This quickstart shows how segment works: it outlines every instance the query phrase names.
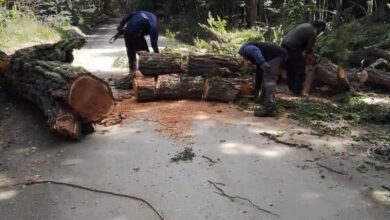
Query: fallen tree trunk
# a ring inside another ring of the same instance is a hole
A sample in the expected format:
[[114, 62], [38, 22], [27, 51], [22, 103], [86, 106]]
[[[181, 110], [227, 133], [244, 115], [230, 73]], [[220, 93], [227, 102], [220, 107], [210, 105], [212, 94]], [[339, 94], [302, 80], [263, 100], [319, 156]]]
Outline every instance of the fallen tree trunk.
[[368, 78], [366, 84], [377, 87], [386, 88], [384, 89], [390, 90], [390, 72], [387, 72], [382, 70], [371, 68], [367, 68], [366, 70], [368, 74]]
[[139, 102], [153, 101], [156, 100], [156, 87], [155, 78], [153, 77], [136, 77], [134, 81], [134, 86], [136, 94], [136, 100]]
[[81, 122], [85, 123], [96, 122], [107, 116], [113, 109], [114, 105], [114, 101], [111, 90], [107, 83], [89, 73], [89, 72], [82, 68], [74, 67], [69, 64], [73, 59], [72, 50], [81, 46], [80, 41], [70, 40], [51, 45], [42, 45], [24, 49], [17, 51], [13, 56], [10, 62], [10, 66], [4, 76], [6, 83], [6, 88], [13, 93], [22, 97], [37, 105], [44, 113], [48, 120], [48, 124], [55, 133], [75, 139], [81, 139]]
[[204, 81], [203, 77], [199, 76], [195, 77], [187, 76], [182, 76], [181, 79], [180, 93], [180, 97], [184, 99], [202, 99], [203, 93]]
[[183, 71], [181, 67], [182, 62], [181, 58], [181, 54], [175, 53], [159, 53], [161, 54], [145, 52], [140, 52], [139, 55], [139, 69], [143, 75], [148, 76], [156, 76], [164, 74], [180, 73], [184, 72]]
[[196, 54], [191, 54], [189, 58], [188, 65], [188, 75], [193, 76], [199, 76], [197, 75], [213, 77], [217, 76], [224, 77], [236, 77], [240, 75], [241, 66], [237, 58], [230, 56], [207, 54], [198, 55]]
[[241, 91], [234, 86], [237, 85], [237, 81], [234, 79], [230, 79], [212, 78], [206, 80], [204, 90], [204, 99], [210, 101], [214, 101], [229, 102], [227, 103], [233, 102], [236, 100], [240, 92]]
[[171, 74], [167, 75], [160, 75], [157, 80], [156, 87], [156, 95], [158, 99], [167, 99], [178, 100], [180, 97], [180, 90], [181, 84], [180, 79], [180, 75], [176, 74]]
[[336, 88], [347, 91], [351, 89], [351, 88], [344, 70], [340, 69], [337, 65], [334, 64], [329, 60], [325, 58], [321, 58], [320, 62], [316, 65], [315, 70], [314, 78], [313, 81], [318, 81], [322, 82], [322, 83], [333, 87]]

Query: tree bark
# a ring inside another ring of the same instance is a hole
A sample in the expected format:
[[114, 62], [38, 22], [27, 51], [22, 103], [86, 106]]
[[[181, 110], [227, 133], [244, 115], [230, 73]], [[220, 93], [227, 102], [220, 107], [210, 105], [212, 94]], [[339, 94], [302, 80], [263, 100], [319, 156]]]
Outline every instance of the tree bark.
[[97, 122], [106, 116], [113, 110], [114, 104], [112, 93], [108, 84], [91, 74], [83, 68], [74, 67], [67, 63], [74, 59], [71, 52], [74, 48], [81, 47], [72, 40], [50, 45], [42, 45], [24, 49], [17, 51], [12, 57], [9, 68], [4, 75], [6, 82], [6, 88], [10, 91], [20, 96], [37, 105], [44, 113], [48, 119], [48, 123], [53, 131], [61, 135], [75, 139], [81, 139], [81, 121], [88, 123], [91, 122]]
[[215, 76], [232, 77], [236, 77], [240, 74], [241, 66], [238, 61], [235, 57], [222, 55], [206, 54], [196, 55], [198, 54], [191, 54], [189, 58], [188, 65], [188, 74], [191, 76], [199, 76], [197, 75], [206, 76], [211, 76], [211, 77]]
[[11, 57], [9, 56], [5, 53], [1, 51], [0, 52], [0, 77], [4, 74], [9, 67], [9, 65]]
[[181, 73], [183, 72], [181, 65], [182, 64], [181, 55], [177, 53], [164, 53], [158, 54], [154, 53], [143, 52], [139, 53], [139, 69], [143, 75], [148, 76], [156, 76], [164, 74]]
[[176, 100], [180, 99], [180, 89], [181, 85], [180, 80], [180, 75], [178, 74], [171, 74], [167, 75], [160, 75], [157, 80], [156, 87], [156, 95], [158, 99], [167, 99]]
[[368, 78], [366, 84], [377, 87], [380, 87], [388, 90], [389, 92], [390, 90], [390, 72], [383, 71], [383, 70], [376, 69], [369, 67], [371, 68], [367, 68], [366, 70], [368, 74]]
[[203, 93], [204, 81], [203, 77], [199, 76], [195, 77], [187, 76], [182, 76], [181, 78], [180, 97], [184, 99], [202, 99]]
[[175, 0], [167, 0], [166, 4], [165, 5], [164, 13], [166, 18], [170, 18], [169, 17], [171, 14], [172, 9], [173, 5], [175, 2]]
[[249, 0], [249, 6], [248, 11], [249, 11], [248, 15], [249, 13], [248, 27], [250, 28], [255, 26], [256, 24], [257, 12], [258, 0]]
[[217, 101], [226, 102], [230, 103], [235, 101], [237, 98], [239, 94], [239, 89], [235, 88], [236, 83], [236, 79], [228, 79], [214, 78], [212, 79], [207, 79], [205, 83], [204, 92], [204, 99], [210, 101]]
[[157, 99], [156, 94], [156, 85], [155, 78], [153, 77], [136, 77], [134, 81], [134, 86], [136, 94], [136, 100], [139, 102], [153, 101]]
[[344, 90], [350, 90], [350, 86], [346, 75], [344, 70], [339, 69], [339, 67], [331, 62], [331, 61], [325, 58], [321, 58], [321, 61], [316, 65], [315, 69], [315, 73], [313, 77], [314, 79], [312, 80], [321, 82], [324, 84]]

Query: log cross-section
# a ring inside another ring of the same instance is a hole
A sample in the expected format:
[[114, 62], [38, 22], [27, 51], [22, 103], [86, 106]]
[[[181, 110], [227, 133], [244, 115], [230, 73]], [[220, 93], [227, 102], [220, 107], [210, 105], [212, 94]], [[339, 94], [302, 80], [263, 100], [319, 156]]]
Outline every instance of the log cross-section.
[[134, 81], [134, 85], [136, 96], [136, 100], [139, 102], [143, 102], [156, 100], [156, 87], [155, 78], [153, 77], [136, 77]]

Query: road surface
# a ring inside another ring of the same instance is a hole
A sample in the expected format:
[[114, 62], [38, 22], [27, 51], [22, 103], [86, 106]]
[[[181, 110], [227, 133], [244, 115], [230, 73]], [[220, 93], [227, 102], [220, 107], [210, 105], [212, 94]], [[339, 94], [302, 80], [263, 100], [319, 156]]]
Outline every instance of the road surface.
[[[53, 137], [47, 129], [43, 116], [27, 107], [16, 110], [15, 115], [3, 120], [3, 132], [12, 127], [16, 127], [19, 134], [0, 155], [0, 186], [6, 186], [31, 178], [61, 181], [113, 192], [138, 196], [150, 202], [166, 220], [248, 220], [252, 219], [317, 220], [388, 220], [390, 215], [390, 202], [387, 197], [388, 193], [381, 186], [390, 183], [389, 173], [377, 172], [363, 174], [356, 172], [350, 159], [354, 155], [348, 154], [349, 144], [343, 140], [306, 135], [304, 141], [311, 144], [314, 150], [292, 148], [275, 142], [258, 134], [262, 132], [298, 134], [308, 132], [305, 128], [299, 127], [288, 119], [255, 119], [251, 114], [232, 109], [227, 104], [223, 111], [212, 115], [198, 111], [193, 111], [192, 121], [185, 140], [174, 140], [158, 131], [159, 121], [149, 120], [159, 113], [159, 109], [140, 111], [134, 120], [129, 120], [121, 125], [107, 128], [98, 127], [98, 132], [87, 137], [82, 142], [69, 142]], [[159, 219], [153, 211], [144, 204], [133, 200], [52, 184], [0, 188], [0, 219], [9, 220], [23, 219], [62, 220], [76, 219], [133, 220], [150, 220]], [[112, 73], [126, 74], [126, 69], [113, 69], [111, 65], [116, 56], [125, 56], [124, 43], [120, 40], [111, 45], [107, 44], [108, 38], [114, 34], [114, 25], [107, 25], [95, 31], [89, 38], [86, 47], [76, 53], [75, 65], [81, 65], [103, 78]], [[185, 147], [191, 147], [197, 156], [192, 161], [173, 163], [169, 160]], [[275, 216], [260, 210], [247, 201], [238, 199], [232, 200], [222, 195], [209, 181], [213, 182], [228, 195], [246, 198], [259, 207], [278, 214]], [[185, 108], [188, 102], [171, 102], [178, 108]], [[345, 175], [329, 171], [318, 164], [342, 171]], [[212, 159], [214, 164], [202, 156]], [[161, 106], [170, 106], [169, 102]]]

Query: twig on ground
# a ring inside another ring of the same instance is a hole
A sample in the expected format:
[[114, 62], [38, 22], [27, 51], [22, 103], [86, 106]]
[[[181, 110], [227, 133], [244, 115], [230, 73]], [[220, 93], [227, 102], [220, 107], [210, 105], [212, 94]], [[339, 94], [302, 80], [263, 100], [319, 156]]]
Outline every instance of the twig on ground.
[[239, 196], [234, 196], [228, 195], [224, 192], [225, 191], [216, 185], [218, 184], [222, 185], [220, 183], [216, 183], [209, 180], [207, 181], [219, 192], [215, 192], [218, 194], [225, 197], [229, 198], [232, 202], [236, 199], [240, 199], [248, 202], [257, 209], [259, 210], [267, 213], [277, 217], [281, 217], [279, 215], [268, 210], [262, 208], [257, 205], [250, 200], [246, 198]]
[[204, 155], [202, 155], [202, 159], [203, 158], [207, 160], [211, 162], [209, 163], [215, 164], [218, 162], [216, 161], [215, 161], [208, 157]]
[[272, 134], [265, 132], [261, 132], [263, 133], [258, 133], [261, 135], [268, 138], [273, 141], [277, 143], [278, 143], [289, 146], [289, 147], [304, 148], [305, 148], [311, 151], [313, 150], [313, 148], [306, 144], [302, 144], [292, 143], [281, 140], [277, 138], [277, 135]]
[[316, 162], [317, 165], [329, 171], [340, 174], [340, 175], [344, 175], [346, 174], [340, 171], [335, 170], [324, 165], [317, 163]]
[[389, 187], [382, 185], [382, 188], [388, 191], [389, 193], [390, 191], [390, 187]]
[[154, 213], [158, 216], [160, 220], [165, 220], [163, 216], [154, 208], [152, 204], [144, 199], [135, 196], [123, 194], [107, 191], [100, 190], [91, 188], [88, 187], [75, 184], [56, 181], [46, 180], [29, 180], [31, 181], [10, 185], [10, 187], [23, 186], [29, 186], [45, 184], [51, 184], [70, 187], [97, 193], [110, 195], [113, 196], [131, 199], [134, 200], [141, 202], [145, 204], [151, 209], [152, 209]]

